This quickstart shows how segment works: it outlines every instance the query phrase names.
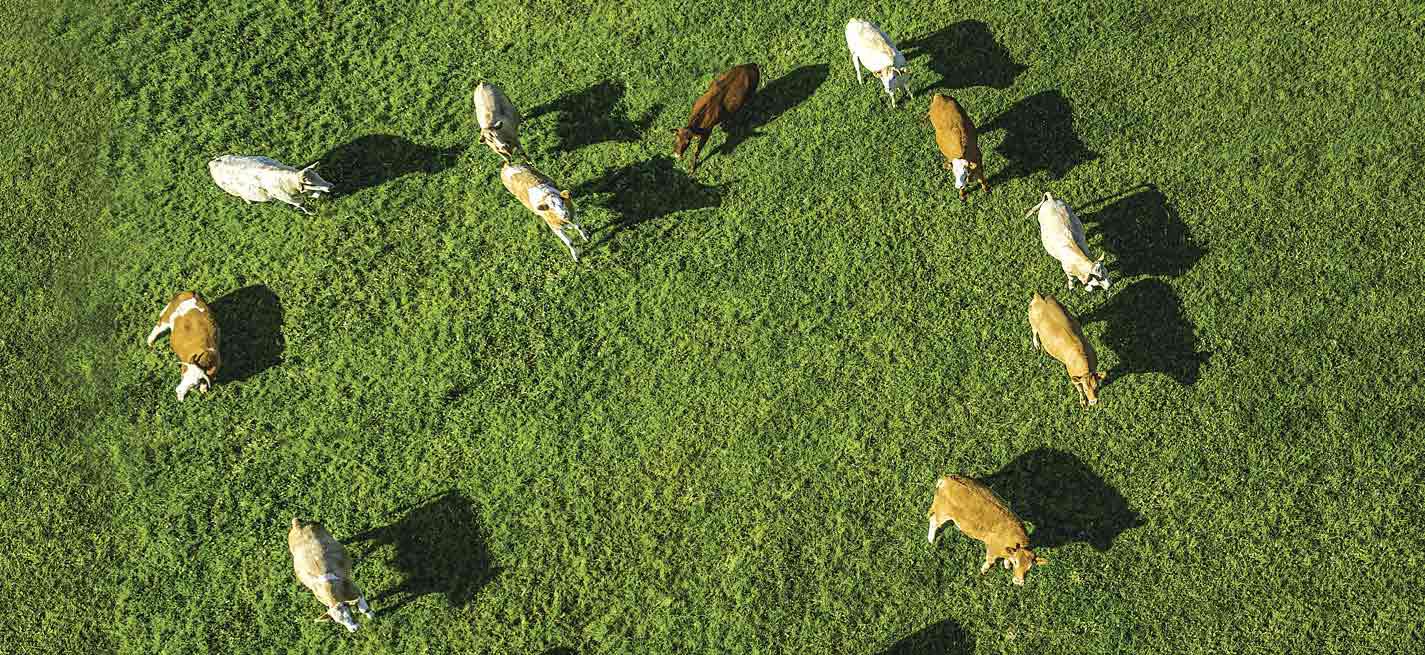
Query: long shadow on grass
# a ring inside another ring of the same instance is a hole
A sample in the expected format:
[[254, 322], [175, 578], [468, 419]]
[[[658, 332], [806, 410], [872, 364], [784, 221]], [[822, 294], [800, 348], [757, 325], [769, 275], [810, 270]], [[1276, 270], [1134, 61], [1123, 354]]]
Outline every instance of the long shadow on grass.
[[577, 652], [572, 649], [560, 647], [558, 648], [554, 648], [546, 651], [541, 655], [577, 655]]
[[1098, 154], [1088, 149], [1074, 131], [1072, 109], [1067, 99], [1056, 89], [1033, 95], [1018, 102], [978, 131], [984, 133], [996, 130], [1005, 130], [1005, 136], [996, 151], [1007, 161], [1007, 166], [988, 180], [992, 186], [1042, 171], [1047, 172], [1053, 180], [1061, 178], [1075, 166], [1098, 158]]
[[974, 652], [974, 640], [959, 624], [949, 619], [927, 627], [899, 641], [883, 652], [879, 655], [952, 655], [969, 654]]
[[926, 54], [929, 58], [928, 66], [942, 78], [924, 88], [922, 92], [938, 87], [956, 89], [977, 86], [987, 86], [997, 89], [1008, 89], [1018, 75], [1027, 70], [1026, 66], [1014, 62], [1008, 50], [998, 43], [985, 23], [977, 20], [967, 20], [950, 25], [935, 32], [902, 44], [908, 61]]
[[724, 125], [726, 139], [721, 146], [708, 155], [723, 153], [731, 155], [745, 140], [763, 135], [758, 129], [770, 123], [811, 97], [829, 76], [829, 64], [814, 64], [800, 67], [763, 87], [741, 111]]
[[454, 165], [465, 150], [465, 144], [442, 148], [418, 144], [400, 136], [385, 134], [373, 134], [356, 138], [330, 150], [319, 159], [318, 172], [334, 186], [332, 197], [352, 195], [364, 190], [413, 173], [436, 174]]
[[1181, 275], [1191, 268], [1206, 252], [1192, 237], [1186, 225], [1163, 193], [1152, 183], [1144, 183], [1109, 197], [1118, 199], [1096, 211], [1080, 215], [1086, 226], [1095, 225], [1105, 240], [1108, 250], [1114, 254], [1117, 273], [1126, 277], [1141, 275]]
[[352, 542], [371, 542], [394, 546], [396, 554], [392, 564], [405, 577], [402, 583], [372, 599], [373, 605], [379, 602], [378, 611], [394, 611], [428, 594], [442, 593], [451, 607], [463, 607], [498, 574], [486, 546], [486, 534], [479, 525], [471, 502], [462, 493], [451, 491], [421, 503], [406, 512], [404, 517], [392, 525], [367, 531], [354, 537]]
[[1103, 342], [1117, 354], [1120, 364], [1108, 374], [1106, 384], [1127, 374], [1157, 372], [1167, 374], [1183, 385], [1193, 385], [1199, 377], [1200, 369], [1210, 358], [1211, 352], [1198, 352], [1194, 327], [1185, 316], [1180, 298], [1168, 284], [1158, 279], [1144, 279], [1115, 293], [1108, 302], [1080, 318], [1081, 325], [1101, 321], [1107, 322]]
[[281, 363], [285, 345], [282, 329], [284, 314], [281, 301], [271, 289], [263, 285], [251, 285], [226, 294], [213, 302], [212, 309], [219, 323], [222, 360], [218, 382], [245, 380]]
[[1031, 451], [1018, 457], [1000, 471], [982, 481], [1005, 500], [1017, 514], [1035, 528], [1030, 536], [1032, 546], [1051, 548], [1077, 542], [1087, 542], [1099, 551], [1107, 551], [1116, 537], [1127, 530], [1147, 523], [1130, 508], [1125, 498], [1074, 454], [1059, 450], [1045, 448]]
[[578, 186], [574, 192], [575, 197], [597, 194], [612, 194], [605, 206], [619, 216], [613, 222], [593, 231], [602, 235], [595, 240], [601, 243], [645, 223], [680, 212], [718, 206], [727, 190], [727, 185], [702, 185], [678, 168], [674, 159], [664, 154], [608, 172], [603, 177]]
[[605, 142], [634, 142], [639, 140], [652, 123], [662, 105], [654, 105], [635, 121], [630, 119], [623, 104], [626, 87], [621, 81], [605, 80], [580, 91], [567, 93], [550, 102], [533, 108], [523, 119], [527, 122], [548, 113], [559, 113], [555, 131], [560, 140], [559, 150], [569, 151], [585, 146]]

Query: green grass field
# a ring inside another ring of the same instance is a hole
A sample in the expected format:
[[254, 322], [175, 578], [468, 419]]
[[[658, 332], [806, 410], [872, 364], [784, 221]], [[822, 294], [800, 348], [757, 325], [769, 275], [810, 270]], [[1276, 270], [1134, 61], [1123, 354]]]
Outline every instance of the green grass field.
[[[135, 2], [120, 6], [24, 0], [1, 9], [4, 94], [0, 94], [0, 286], [11, 307], [0, 320], [0, 651], [20, 653], [1398, 653], [1425, 647], [1420, 571], [1425, 430], [1422, 204], [1410, 196], [1425, 157], [1425, 8], [1405, 2], [823, 2]], [[526, 116], [522, 140], [538, 166], [570, 189], [593, 241], [580, 264], [500, 186], [497, 157], [477, 142], [469, 92], [480, 79], [500, 83]], [[1028, 522], [1045, 565], [1017, 589], [1003, 570], [977, 576], [983, 546], [948, 527], [927, 545], [924, 518], [939, 473], [985, 476]], [[294, 577], [284, 535], [293, 514], [322, 520], [356, 557], [356, 576], [380, 614], [355, 634], [313, 620], [322, 608]], [[142, 341], [172, 293], [199, 289], [222, 317], [225, 368], [213, 393], [176, 403], [177, 368], [166, 340], [151, 350]], [[278, 203], [247, 206], [208, 179], [206, 160], [223, 153], [260, 154], [318, 169], [340, 188], [308, 217]], [[1030, 349], [1026, 310], [1031, 292], [1057, 293], [1080, 318], [1110, 377], [1097, 408], [1081, 409], [1062, 367]], [[669, 157], [675, 129], [716, 72], [745, 61], [760, 63], [764, 90], [741, 121], [713, 137], [695, 181]], [[1107, 292], [1070, 294], [1025, 210], [1047, 189], [1076, 206], [1116, 282]], [[960, 204], [923, 118], [932, 89], [953, 93], [977, 121], [993, 192]], [[896, 39], [910, 60], [915, 101], [894, 111], [873, 81], [857, 87], [841, 31], [851, 16], [872, 19]]]

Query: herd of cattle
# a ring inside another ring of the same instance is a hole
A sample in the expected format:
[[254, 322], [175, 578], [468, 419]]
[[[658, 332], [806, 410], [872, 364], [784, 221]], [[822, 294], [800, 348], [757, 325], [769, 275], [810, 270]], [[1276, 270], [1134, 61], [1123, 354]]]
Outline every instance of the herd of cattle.
[[[589, 240], [575, 218], [571, 195], [530, 165], [519, 140], [520, 113], [499, 87], [481, 82], [472, 95], [481, 141], [502, 158], [501, 180], [507, 190], [548, 225], [577, 262], [579, 254], [568, 232]], [[1024, 526], [1003, 500], [978, 481], [958, 475], [939, 478], [928, 515], [930, 542], [943, 522], [953, 522], [962, 533], [984, 542], [987, 551], [981, 574], [1001, 560], [1019, 585], [1030, 568], [1048, 561], [1032, 553]], [[342, 545], [317, 522], [293, 518], [287, 539], [297, 577], [328, 609], [318, 620], [333, 620], [353, 631], [358, 628], [349, 606], [373, 616], [362, 592], [351, 579], [351, 563]], [[149, 346], [166, 331], [171, 331], [170, 345], [180, 362], [183, 376], [175, 391], [181, 402], [192, 388], [208, 393], [220, 369], [220, 331], [211, 307], [199, 293], [187, 290], [172, 297], [147, 339]], [[250, 203], [278, 200], [311, 214], [299, 199], [304, 193], [316, 197], [334, 188], [315, 171], [315, 163], [299, 170], [266, 157], [227, 155], [209, 161], [210, 176], [221, 189]], [[1098, 384], [1106, 375], [1097, 369], [1096, 355], [1075, 318], [1056, 298], [1033, 293], [1028, 312], [1033, 344], [1064, 364], [1082, 405], [1096, 405]], [[1077, 280], [1086, 291], [1111, 285], [1102, 258], [1090, 259], [1081, 222], [1067, 204], [1046, 192], [1028, 214], [1037, 214], [1043, 248], [1061, 264], [1071, 290]], [[743, 64], [720, 74], [695, 102], [686, 127], [675, 129], [675, 155], [681, 160], [690, 141], [697, 140], [688, 171], [695, 174], [701, 151], [715, 127], [737, 113], [757, 92], [761, 73], [755, 64]], [[946, 170], [951, 170], [962, 203], [971, 177], [989, 194], [974, 123], [955, 98], [937, 93], [930, 101], [929, 116]], [[844, 31], [859, 84], [863, 66], [880, 80], [894, 107], [901, 89], [912, 99], [905, 58], [886, 34], [868, 21], [852, 19]]]

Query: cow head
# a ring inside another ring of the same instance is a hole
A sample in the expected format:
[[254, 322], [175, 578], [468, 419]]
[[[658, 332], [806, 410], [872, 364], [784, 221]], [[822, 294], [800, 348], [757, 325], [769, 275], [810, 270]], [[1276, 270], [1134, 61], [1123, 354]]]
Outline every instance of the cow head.
[[1098, 401], [1097, 393], [1099, 384], [1106, 376], [1105, 372], [1100, 371], [1098, 372], [1090, 372], [1081, 376], [1075, 376], [1071, 378], [1074, 385], [1080, 393], [1081, 404], [1088, 406], [1095, 405]]
[[[175, 390], [179, 401], [183, 401], [189, 391], [195, 387], [201, 392], [205, 393], [211, 388], [211, 379], [201, 366], [193, 362], [179, 364], [183, 371], [182, 379]], [[193, 360], [197, 360], [196, 354]]]
[[330, 183], [326, 181], [316, 172], [315, 167], [319, 165], [319, 162], [314, 162], [299, 171], [299, 193], [308, 193], [313, 197], [317, 197], [322, 193], [330, 193], [333, 187]]
[[501, 133], [504, 122], [503, 120], [496, 120], [491, 125], [480, 130], [480, 141], [489, 147], [500, 156], [508, 161], [514, 155], [514, 147], [512, 143], [506, 141], [503, 137]]
[[1047, 564], [1049, 560], [1035, 555], [1027, 544], [1016, 544], [1006, 548], [1001, 557], [1004, 557], [1005, 566], [1013, 571], [1013, 583], [1022, 586], [1025, 581], [1025, 576], [1029, 570], [1035, 566], [1042, 566]]

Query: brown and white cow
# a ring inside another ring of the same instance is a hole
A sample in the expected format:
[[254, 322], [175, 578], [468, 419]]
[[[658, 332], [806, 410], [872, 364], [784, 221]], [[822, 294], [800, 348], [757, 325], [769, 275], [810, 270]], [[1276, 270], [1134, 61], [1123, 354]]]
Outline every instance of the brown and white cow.
[[206, 393], [214, 383], [221, 361], [219, 351], [220, 331], [216, 318], [205, 299], [198, 292], [187, 291], [176, 294], [162, 312], [156, 325], [146, 339], [150, 347], [163, 333], [171, 330], [170, 345], [179, 360], [183, 373], [176, 392], [179, 401], [184, 400], [188, 392], [196, 386], [200, 392]]
[[990, 190], [983, 172], [982, 154], [978, 145], [976, 127], [966, 112], [952, 96], [936, 93], [931, 100], [928, 116], [934, 128], [937, 145], [945, 159], [943, 165], [946, 170], [953, 170], [956, 188], [963, 203], [967, 198], [967, 182], [970, 177], [977, 179], [983, 191], [988, 194]]
[[568, 191], [559, 189], [551, 179], [529, 165], [506, 163], [501, 169], [501, 181], [509, 192], [513, 195], [529, 210], [542, 218], [554, 234], [566, 245], [575, 261], [579, 260], [579, 255], [566, 231], [572, 228], [587, 242], [588, 238], [584, 231], [575, 221], [573, 203]]
[[1032, 335], [1032, 343], [1035, 348], [1041, 347], [1057, 360], [1064, 364], [1073, 384], [1079, 393], [1081, 404], [1092, 406], [1098, 402], [1097, 392], [1099, 383], [1107, 374], [1097, 370], [1096, 352], [1084, 337], [1080, 323], [1052, 296], [1041, 297], [1036, 291], [1032, 297], [1028, 314]]
[[929, 542], [934, 543], [936, 530], [947, 521], [953, 522], [963, 534], [986, 544], [985, 560], [980, 569], [981, 574], [987, 572], [997, 560], [1003, 560], [1004, 568], [1013, 569], [1013, 584], [1023, 585], [1025, 575], [1032, 567], [1047, 564], [1048, 560], [1038, 556], [1030, 549], [1028, 536], [1021, 521], [1010, 509], [1007, 504], [982, 483], [967, 477], [949, 475], [938, 478], [932, 504], [927, 513], [929, 520]]

